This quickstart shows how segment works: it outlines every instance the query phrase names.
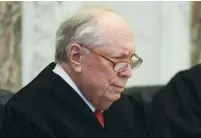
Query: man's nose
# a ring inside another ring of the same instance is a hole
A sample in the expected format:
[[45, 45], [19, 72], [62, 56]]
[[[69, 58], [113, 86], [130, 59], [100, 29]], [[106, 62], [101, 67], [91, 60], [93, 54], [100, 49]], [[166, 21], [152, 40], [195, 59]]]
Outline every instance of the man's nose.
[[119, 76], [129, 78], [132, 76], [132, 70], [130, 65], [128, 65], [127, 68], [120, 72], [119, 71]]

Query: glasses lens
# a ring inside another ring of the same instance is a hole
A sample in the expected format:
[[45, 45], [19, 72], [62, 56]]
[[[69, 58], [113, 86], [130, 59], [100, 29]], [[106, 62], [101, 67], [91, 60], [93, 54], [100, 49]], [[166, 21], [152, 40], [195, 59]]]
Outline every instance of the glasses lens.
[[114, 68], [114, 71], [119, 72], [125, 69], [127, 66], [128, 65], [127, 62], [120, 62], [119, 64], [118, 62]]
[[135, 69], [139, 67], [141, 63], [141, 61], [139, 60], [137, 61], [132, 61], [131, 66], [132, 69]]
[[143, 61], [135, 56], [133, 56], [131, 62], [131, 68], [134, 69], [138, 68], [142, 62]]

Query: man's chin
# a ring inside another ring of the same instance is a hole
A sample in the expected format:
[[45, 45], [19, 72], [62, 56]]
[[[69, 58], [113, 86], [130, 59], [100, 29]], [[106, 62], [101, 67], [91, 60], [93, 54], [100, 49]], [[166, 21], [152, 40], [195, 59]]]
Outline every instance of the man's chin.
[[110, 105], [104, 106], [103, 111], [105, 111], [109, 109], [112, 104], [108, 104]]
[[111, 97], [108, 98], [109, 102], [113, 103], [114, 102], [120, 99], [121, 95], [121, 93], [117, 93], [115, 94]]
[[105, 110], [109, 109], [112, 104], [116, 101], [120, 99], [120, 96], [116, 97], [111, 99], [105, 104], [104, 109]]
[[105, 102], [103, 107], [102, 108], [103, 112], [104, 111], [110, 108], [110, 107], [115, 101], [119, 100], [121, 96], [120, 97], [120, 93], [119, 96], [114, 96], [110, 98]]

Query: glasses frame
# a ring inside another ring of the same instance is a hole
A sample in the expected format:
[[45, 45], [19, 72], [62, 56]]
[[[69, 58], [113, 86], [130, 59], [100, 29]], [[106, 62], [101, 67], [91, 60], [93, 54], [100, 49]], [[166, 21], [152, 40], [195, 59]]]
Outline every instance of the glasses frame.
[[[118, 61], [116, 62], [108, 58], [92, 49], [91, 49], [86, 46], [82, 44], [79, 44], [80, 46], [85, 48], [92, 52], [93, 53], [109, 61], [113, 64], [113, 70], [116, 72], [120, 72], [126, 69], [130, 63], [130, 61], [131, 61], [133, 56], [137, 58], [140, 63], [135, 67], [134, 68], [130, 67], [134, 70], [137, 69], [141, 64], [143, 62], [142, 58], [141, 58], [136, 54], [135, 53], [131, 56], [130, 60], [120, 61]], [[120, 63], [126, 63], [126, 64], [125, 68], [122, 69], [118, 71], [115, 70], [116, 65]]]

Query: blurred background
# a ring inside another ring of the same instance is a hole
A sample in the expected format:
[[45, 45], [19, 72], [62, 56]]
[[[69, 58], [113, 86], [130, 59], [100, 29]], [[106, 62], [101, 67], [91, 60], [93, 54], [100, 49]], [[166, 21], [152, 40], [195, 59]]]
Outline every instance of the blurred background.
[[146, 2], [141, 1], [117, 2], [108, 1], [103, 2], [95, 1], [83, 1], [47, 2], [32, 2], [28, 1], [24, 2], [0, 1], [0, 89], [5, 89], [13, 92], [17, 92], [21, 88], [27, 84], [45, 67], [51, 62], [54, 61], [55, 43], [55, 34], [58, 27], [62, 21], [68, 18], [82, 6], [87, 4], [90, 5], [98, 5], [110, 8], [125, 18], [131, 26], [135, 35], [135, 41], [138, 55], [142, 57], [144, 61], [140, 68], [133, 72], [133, 76], [128, 82], [127, 87], [140, 86], [162, 85], [166, 84], [175, 73], [181, 70], [183, 70], [201, 62], [201, 2], [192, 2], [188, 1], [184, 2], [168, 2], [170, 1]]

